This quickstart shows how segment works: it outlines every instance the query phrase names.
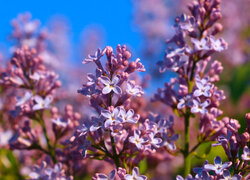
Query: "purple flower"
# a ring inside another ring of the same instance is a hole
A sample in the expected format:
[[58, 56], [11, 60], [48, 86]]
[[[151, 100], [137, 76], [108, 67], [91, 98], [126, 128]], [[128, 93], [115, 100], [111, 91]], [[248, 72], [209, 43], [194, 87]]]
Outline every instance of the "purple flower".
[[163, 137], [163, 146], [166, 146], [169, 150], [174, 151], [176, 150], [175, 140], [176, 142], [179, 137], [179, 135], [177, 134], [175, 134], [171, 136], [167, 135], [169, 134], [164, 134]]
[[46, 109], [50, 108], [50, 103], [51, 103], [53, 99], [52, 96], [48, 95], [44, 100], [41, 96], [37, 95], [33, 97], [35, 98], [34, 99], [36, 103], [32, 108], [32, 110], [37, 111], [35, 110]]
[[194, 31], [195, 25], [196, 27], [195, 19], [194, 17], [186, 15], [187, 14], [182, 14], [181, 16], [176, 18], [176, 24], [174, 25], [177, 29], [179, 31], [185, 31], [190, 32]]
[[106, 120], [104, 124], [105, 129], [106, 128], [115, 123], [121, 123], [122, 121], [120, 117], [119, 116], [120, 111], [119, 110], [118, 108], [115, 108], [112, 112], [105, 110], [104, 109], [101, 113], [102, 116], [106, 118]]
[[197, 167], [193, 168], [194, 173], [196, 173], [195, 179], [196, 178], [201, 178], [202, 176], [202, 172], [204, 171], [204, 167], [207, 163], [208, 165], [208, 161], [206, 160], [203, 165], [202, 167]]
[[126, 179], [124, 180], [145, 180], [148, 178], [146, 176], [142, 175], [139, 174], [139, 170], [138, 167], [134, 167], [132, 173], [132, 175], [128, 174], [126, 174], [124, 178]]
[[241, 156], [242, 160], [246, 161], [250, 161], [250, 151], [248, 147], [246, 145], [243, 150], [243, 154]]
[[179, 103], [177, 104], [177, 108], [180, 109], [184, 108], [186, 106], [191, 106], [191, 102], [192, 104], [191, 99], [192, 97], [190, 95], [186, 95], [188, 96], [185, 96], [179, 100]]
[[196, 180], [192, 177], [193, 176], [189, 174], [185, 179], [181, 176], [179, 175], [177, 175], [176, 180]]
[[52, 120], [53, 124], [57, 125], [58, 127], [62, 127], [63, 128], [67, 127], [68, 123], [68, 121], [64, 121], [62, 118], [58, 117], [59, 118], [53, 118]]
[[139, 130], [135, 130], [134, 132], [134, 136], [129, 137], [129, 141], [134, 144], [135, 144], [138, 149], [142, 149], [143, 148], [143, 144], [148, 141], [145, 139], [147, 138], [142, 138], [140, 137], [141, 131]]
[[232, 163], [233, 162], [226, 162], [223, 164], [222, 165], [222, 161], [220, 157], [218, 155], [214, 160], [214, 165], [210, 164], [208, 164], [204, 165], [204, 169], [209, 171], [210, 170], [214, 171], [217, 175], [222, 175], [224, 170], [230, 167]]
[[198, 100], [194, 99], [193, 100], [193, 105], [191, 109], [192, 114], [193, 113], [197, 113], [201, 112], [199, 113], [204, 114], [208, 112], [207, 108], [206, 110], [207, 105], [208, 107], [210, 103], [209, 100], [207, 100], [202, 103]]
[[88, 58], [85, 59], [81, 62], [84, 64], [91, 62], [97, 61], [98, 60], [105, 54], [106, 50], [107, 49], [101, 50], [99, 47], [98, 49], [95, 53], [94, 55], [88, 55]]
[[92, 180], [114, 180], [117, 172], [115, 168], [114, 170], [111, 171], [108, 176], [104, 174], [100, 173], [96, 173], [94, 177], [92, 177]]
[[62, 168], [62, 164], [60, 163], [55, 164], [55, 166], [53, 168], [47, 167], [47, 163], [44, 161], [43, 161], [40, 167], [36, 165], [32, 168], [32, 172], [29, 175], [32, 180], [41, 180], [39, 179], [46, 180], [56, 179], [67, 180], [71, 180], [74, 178], [70, 177], [67, 177], [65, 174], [64, 170]]
[[144, 72], [147, 70], [143, 67], [145, 66], [141, 63], [139, 58], [137, 58], [135, 62], [136, 64], [136, 70], [139, 72]]
[[32, 93], [28, 92], [25, 92], [24, 96], [22, 97], [17, 97], [16, 100], [17, 98], [16, 106], [20, 106], [24, 104], [29, 101], [32, 97]]
[[112, 81], [107, 77], [106, 76], [102, 76], [100, 79], [100, 80], [105, 86], [102, 91], [103, 94], [107, 94], [111, 92], [112, 91], [114, 91], [114, 93], [118, 94], [118, 95], [122, 93], [122, 92], [121, 88], [117, 85], [120, 79], [121, 78], [117, 75], [113, 77]]
[[231, 177], [231, 174], [229, 170], [224, 170], [223, 173], [223, 180], [241, 180], [242, 178], [242, 176], [237, 174], [236, 174]]
[[155, 138], [155, 134], [153, 133], [151, 133], [147, 136], [149, 136], [149, 140], [148, 138], [150, 144], [156, 148], [159, 148], [160, 146], [160, 142], [161, 144], [162, 140], [161, 138]]
[[206, 37], [205, 37], [200, 40], [193, 38], [191, 38], [191, 40], [194, 45], [195, 50], [201, 51], [202, 50], [210, 50], [209, 39]]
[[133, 118], [134, 114], [134, 110], [132, 109], [131, 109], [126, 112], [126, 111], [122, 106], [120, 109], [120, 117], [122, 118], [122, 122], [124, 123], [128, 122], [129, 123], [137, 123], [137, 121], [138, 119]]
[[204, 95], [206, 97], [211, 97], [211, 93], [210, 91], [213, 86], [212, 84], [208, 83], [208, 80], [206, 78], [202, 79], [201, 80], [198, 76], [196, 79], [196, 85], [198, 89], [197, 88], [194, 92], [194, 96], [196, 97], [200, 97], [198, 96]]
[[219, 52], [227, 49], [227, 43], [221, 38], [216, 40], [213, 36], [210, 37], [211, 49]]
[[136, 85], [130, 81], [128, 81], [127, 84], [126, 92], [131, 95], [134, 96], [140, 97], [140, 96], [144, 94], [144, 92], [143, 92], [141, 87], [137, 85]]
[[183, 55], [185, 51], [185, 47], [183, 47], [181, 48], [171, 49], [167, 50], [166, 54], [166, 58], [174, 58], [172, 57], [179, 55], [177, 56], [182, 55]]

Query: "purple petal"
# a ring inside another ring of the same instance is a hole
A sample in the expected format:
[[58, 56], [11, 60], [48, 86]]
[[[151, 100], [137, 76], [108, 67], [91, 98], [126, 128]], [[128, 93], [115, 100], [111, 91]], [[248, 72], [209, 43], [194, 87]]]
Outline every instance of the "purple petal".
[[108, 86], [107, 86], [103, 88], [102, 92], [103, 94], [107, 94], [111, 92], [112, 89]]
[[109, 180], [113, 180], [115, 177], [116, 173], [116, 169], [115, 169], [111, 171], [108, 177]]
[[120, 87], [119, 86], [115, 86], [113, 90], [117, 95], [118, 93], [118, 95], [122, 93], [122, 91]]
[[105, 85], [109, 85], [111, 83], [109, 78], [105, 76], [102, 76], [100, 79], [101, 82]]
[[216, 156], [215, 160], [214, 158], [214, 164], [219, 165], [223, 164], [222, 163], [221, 158], [219, 156]]
[[120, 80], [119, 76], [115, 76], [112, 81], [112, 82], [114, 85], [118, 84], [119, 80]]

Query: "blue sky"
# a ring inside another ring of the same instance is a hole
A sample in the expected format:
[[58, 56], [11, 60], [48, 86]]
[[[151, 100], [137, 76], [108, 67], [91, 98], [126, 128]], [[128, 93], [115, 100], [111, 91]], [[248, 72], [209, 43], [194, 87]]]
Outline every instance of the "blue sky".
[[[73, 46], [76, 46], [80, 39], [82, 31], [87, 27], [93, 25], [97, 25], [103, 29], [105, 33], [105, 44], [114, 47], [118, 44], [127, 44], [132, 50], [133, 59], [139, 57], [143, 60], [140, 54], [141, 47], [143, 40], [139, 33], [137, 31], [134, 23], [133, 22], [133, 9], [132, 0], [75, 0], [77, 1], [69, 0], [45, 0], [41, 1], [27, 0], [0, 0], [0, 49], [7, 51], [8, 47], [6, 44], [7, 37], [11, 31], [10, 21], [20, 13], [30, 12], [33, 19], [39, 19], [43, 27], [55, 16], [64, 16], [69, 24], [71, 33], [70, 38]], [[146, 68], [151, 67], [156, 64], [155, 58], [154, 61], [147, 61]], [[153, 89], [151, 90], [156, 91], [155, 82], [159, 88], [159, 82], [152, 81]], [[78, 64], [78, 60], [81, 61], [82, 57], [72, 57]], [[163, 84], [164, 79], [161, 78], [161, 84]], [[71, 49], [74, 55], [74, 49]], [[169, 78], [168, 74], [164, 76]], [[155, 78], [159, 80], [159, 77]]]
[[123, 44], [127, 44], [134, 48], [138, 48], [140, 40], [140, 37], [133, 26], [132, 19], [132, 2], [129, 0], [105, 0], [107, 1], [99, 0], [81, 0], [74, 1], [64, 0], [47, 0], [39, 1], [24, 0], [20, 1], [6, 0], [0, 0], [0, 14], [1, 18], [0, 25], [0, 43], [2, 44], [6, 41], [6, 37], [11, 31], [10, 20], [16, 17], [18, 13], [29, 12], [31, 13], [34, 19], [39, 19], [43, 25], [47, 23], [53, 16], [57, 15], [61, 15], [67, 18], [69, 23], [71, 27], [71, 37], [73, 42], [77, 42], [83, 29], [87, 26], [95, 24], [102, 26], [105, 31], [105, 43], [113, 47], [117, 45], [118, 43]]

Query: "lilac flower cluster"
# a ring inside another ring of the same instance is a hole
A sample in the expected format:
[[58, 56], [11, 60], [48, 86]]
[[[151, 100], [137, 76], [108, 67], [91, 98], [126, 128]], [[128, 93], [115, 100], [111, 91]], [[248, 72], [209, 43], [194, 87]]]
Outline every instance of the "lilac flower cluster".
[[[170, 152], [176, 150], [175, 142], [178, 138], [178, 134], [174, 134], [173, 126], [174, 122], [172, 117], [169, 119], [165, 119], [157, 115], [151, 114], [149, 118], [141, 119], [139, 114], [135, 114], [135, 111], [131, 107], [131, 101], [135, 98], [141, 97], [143, 93], [141, 86], [136, 84], [131, 75], [135, 70], [140, 72], [145, 71], [145, 69], [138, 59], [134, 62], [129, 62], [131, 55], [125, 46], [118, 45], [116, 51], [116, 56], [113, 52], [113, 49], [108, 46], [102, 50], [98, 49], [95, 55], [89, 55], [88, 58], [83, 60], [83, 64], [91, 62], [95, 63], [97, 67], [95, 74], [87, 74], [87, 81], [78, 92], [90, 98], [90, 104], [96, 111], [96, 116], [93, 116], [90, 121], [87, 122], [78, 128], [78, 138], [82, 137], [86, 141], [82, 143], [87, 145], [84, 150], [93, 151], [94, 148], [107, 154], [113, 160], [117, 167], [124, 167], [119, 163], [124, 162], [127, 164], [137, 165], [147, 154], [157, 153], [161, 149], [168, 148]], [[114, 178], [113, 171], [109, 176], [99, 175], [95, 178]], [[107, 59], [104, 67], [100, 59], [106, 54]], [[131, 177], [127, 175], [125, 179], [138, 178], [135, 172]], [[92, 140], [91, 145], [88, 142], [87, 144], [90, 135]], [[85, 157], [92, 156], [85, 153], [83, 153]], [[110, 140], [105, 137], [110, 136]]]
[[[242, 176], [237, 174], [232, 176], [229, 170], [229, 168], [232, 164], [232, 162], [228, 162], [222, 163], [222, 161], [220, 157], [218, 155], [214, 160], [214, 165], [212, 164], [208, 164], [208, 161], [205, 161], [203, 165], [203, 167], [197, 167], [193, 169], [195, 176], [193, 177], [192, 175], [188, 175], [185, 179], [190, 180], [209, 179], [230, 179], [241, 180], [242, 178]], [[178, 175], [176, 178], [178, 180], [184, 180], [184, 178]], [[210, 172], [214, 173], [213, 174], [212, 176]]]
[[[250, 113], [245, 114], [246, 130], [242, 133], [240, 121], [227, 117], [222, 117], [221, 102], [226, 99], [224, 91], [217, 86], [223, 67], [221, 61], [214, 60], [214, 55], [227, 49], [227, 43], [217, 35], [222, 31], [222, 25], [218, 23], [221, 16], [220, 0], [197, 0], [187, 7], [191, 14], [183, 14], [175, 19], [175, 36], [168, 41], [163, 61], [158, 62], [160, 72], [173, 71], [175, 76], [165, 83], [164, 88], [159, 88], [151, 101], [160, 103], [151, 103], [144, 95], [144, 88], [147, 80], [140, 80], [138, 73], [147, 71], [138, 57], [134, 62], [131, 53], [125, 45], [118, 45], [115, 50], [109, 46], [98, 50], [93, 54], [88, 55], [82, 62], [85, 67], [96, 67], [91, 73], [84, 74], [84, 83], [73, 97], [63, 86], [60, 91], [61, 83], [57, 74], [53, 71], [54, 67], [47, 63], [53, 56], [46, 46], [45, 41], [47, 37], [45, 31], [39, 31], [39, 22], [31, 20], [29, 14], [19, 16], [13, 23], [14, 29], [11, 36], [15, 41], [13, 55], [5, 68], [0, 65], [0, 169], [0, 179], [8, 167], [14, 165], [13, 177], [33, 179], [58, 180], [86, 179], [101, 180], [130, 180], [167, 179], [166, 174], [173, 177], [177, 174], [169, 174], [169, 169], [184, 167], [184, 173], [175, 178], [179, 180], [188, 179], [192, 180], [207, 179], [211, 180], [228, 179], [249, 179], [250, 143]], [[147, 10], [162, 17], [158, 25], [162, 26], [160, 39], [165, 35], [165, 18], [167, 14], [165, 7], [159, 7], [165, 3], [161, 0], [154, 1], [146, 0]], [[205, 161], [202, 167], [192, 167], [191, 159], [195, 157], [204, 158], [216, 146], [222, 146], [226, 155], [225, 160], [220, 154], [214, 158], [214, 162]], [[210, 148], [201, 157], [199, 153], [208, 143], [214, 142]], [[155, 36], [154, 31], [150, 22], [149, 27], [151, 32], [144, 32]], [[177, 159], [183, 154], [184, 164]], [[169, 105], [169, 109], [162, 105]], [[155, 8], [150, 7], [156, 3]], [[195, 130], [196, 123], [199, 127]]]
[[[185, 147], [179, 151], [183, 153], [185, 161], [185, 176], [189, 173], [190, 162], [188, 162], [188, 158], [201, 144], [210, 140], [214, 140], [221, 135], [225, 135], [225, 131], [228, 127], [228, 122], [224, 119], [218, 122], [217, 118], [222, 115], [223, 111], [219, 109], [220, 101], [225, 99], [224, 91], [219, 89], [214, 83], [219, 81], [219, 74], [222, 72], [223, 68], [220, 62], [216, 60], [212, 61], [211, 55], [216, 52], [220, 52], [227, 49], [227, 43], [221, 38], [217, 38], [216, 36], [222, 29], [222, 25], [216, 22], [222, 17], [219, 0], [205, 0], [203, 1], [196, 1], [192, 4], [188, 6], [191, 15], [183, 14], [175, 19], [175, 24], [174, 26], [176, 33], [173, 38], [167, 41], [168, 47], [163, 61], [158, 62], [160, 72], [170, 70], [176, 73], [176, 77], [172, 78], [170, 82], [166, 83], [164, 88], [158, 90], [153, 99], [155, 101], [160, 101], [169, 106], [177, 113], [177, 115], [185, 119]], [[189, 130], [190, 118], [195, 116], [195, 114], [200, 114], [199, 132], [197, 141], [199, 142], [190, 151], [189, 144]], [[235, 119], [233, 127], [237, 127], [238, 120], [237, 122]], [[245, 138], [245, 143], [249, 141], [249, 138]], [[238, 154], [238, 149], [236, 151]]]

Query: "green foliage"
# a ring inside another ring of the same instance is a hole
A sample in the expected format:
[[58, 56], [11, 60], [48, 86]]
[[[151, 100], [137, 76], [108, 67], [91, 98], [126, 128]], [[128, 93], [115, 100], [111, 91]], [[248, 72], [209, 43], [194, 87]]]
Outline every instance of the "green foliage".
[[25, 178], [21, 176], [19, 170], [19, 165], [17, 160], [13, 154], [13, 152], [9, 150], [5, 149], [0, 149], [0, 180], [19, 180], [19, 179], [21, 180]]
[[236, 104], [243, 94], [250, 86], [250, 63], [247, 63], [235, 69], [234, 73], [233, 71], [233, 76], [230, 82], [229, 83], [229, 89], [230, 87], [232, 101]]

